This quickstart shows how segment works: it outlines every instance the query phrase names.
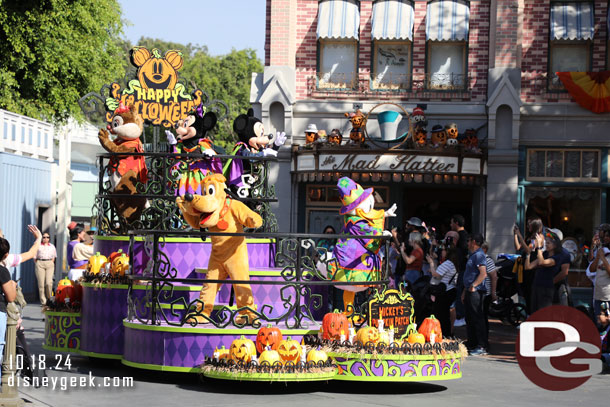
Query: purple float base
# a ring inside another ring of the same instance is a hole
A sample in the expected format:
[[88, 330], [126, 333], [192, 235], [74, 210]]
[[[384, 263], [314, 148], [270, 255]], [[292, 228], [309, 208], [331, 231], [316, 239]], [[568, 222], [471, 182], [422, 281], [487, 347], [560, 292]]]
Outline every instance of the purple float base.
[[118, 286], [123, 288], [105, 288], [93, 287], [89, 284], [83, 284], [82, 317], [81, 350], [85, 352], [119, 356], [123, 354], [124, 331], [123, 320], [127, 315], [127, 286]]
[[426, 381], [456, 379], [461, 377], [461, 356], [456, 354], [437, 355], [436, 359], [431, 355], [424, 356], [416, 355], [411, 356], [403, 355], [379, 355], [375, 357], [368, 355], [349, 355], [329, 353], [338, 367], [339, 374], [334, 379], [341, 380], [366, 381]]
[[[159, 248], [167, 257], [172, 267], [178, 271], [176, 278], [199, 278], [195, 271], [196, 268], [207, 268], [212, 247], [211, 243], [195, 239], [171, 239], [163, 244], [159, 243]], [[273, 267], [275, 255], [275, 245], [270, 239], [246, 239], [248, 251], [250, 269], [256, 269]], [[108, 237], [96, 237], [94, 244], [94, 250], [106, 256], [120, 249], [129, 254], [129, 240], [124, 237]], [[134, 244], [133, 253], [133, 274], [141, 274], [146, 266], [150, 257], [144, 250], [144, 241], [137, 239]]]
[[[170, 371], [188, 371], [192, 369], [198, 369], [206, 357], [211, 357], [215, 349], [224, 346], [228, 349], [233, 341], [243, 336], [255, 342], [257, 330], [253, 329], [228, 329], [177, 327], [172, 327], [165, 325], [155, 326], [132, 323], [125, 321], [125, 347], [123, 359], [125, 364], [136, 367]], [[294, 339], [300, 341], [305, 334], [313, 334], [317, 332], [317, 326], [309, 330], [296, 330], [282, 329], [283, 337], [290, 336]]]
[[81, 313], [76, 313], [45, 311], [45, 337], [44, 348], [48, 350], [63, 351], [78, 351], [80, 347], [81, 335]]

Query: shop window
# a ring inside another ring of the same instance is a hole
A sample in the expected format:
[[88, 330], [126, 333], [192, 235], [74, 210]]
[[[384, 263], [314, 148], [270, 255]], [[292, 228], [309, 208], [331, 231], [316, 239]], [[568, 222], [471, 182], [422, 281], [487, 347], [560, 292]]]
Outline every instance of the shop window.
[[469, 32], [469, 3], [461, 0], [435, 0], [428, 2], [426, 18], [427, 60], [427, 89], [446, 90], [467, 89], [467, 44]]
[[394, 90], [399, 89], [407, 89], [410, 87], [411, 53], [412, 43], [409, 41], [400, 42], [396, 41], [376, 41], [374, 45], [374, 55], [373, 62], [374, 66], [373, 73], [373, 88]]
[[[315, 206], [334, 206], [338, 207], [341, 206], [341, 202], [338, 190], [336, 185], [308, 185], [306, 189], [306, 201], [308, 205]], [[382, 186], [375, 186], [373, 195], [375, 199], [375, 207], [385, 208], [389, 206], [389, 188]], [[363, 185], [364, 189], [368, 187]]]
[[599, 189], [589, 188], [531, 187], [527, 187], [525, 191], [526, 213], [526, 220], [538, 216], [546, 227], [559, 229], [563, 235], [562, 246], [570, 252], [572, 263], [571, 271], [587, 268], [588, 262], [585, 253], [585, 246], [590, 247], [593, 230], [600, 222], [601, 194]]
[[318, 75], [319, 80], [318, 87], [323, 88], [354, 88], [357, 81], [357, 50], [358, 42], [354, 40], [344, 40], [340, 41], [326, 40], [319, 41], [320, 59]]
[[596, 182], [600, 181], [600, 152], [597, 150], [565, 150], [551, 149], [547, 150], [531, 149], [528, 152], [527, 165], [527, 180], [539, 180], [543, 181], [550, 180]]
[[558, 1], [551, 3], [550, 18], [549, 72], [548, 90], [565, 90], [556, 72], [585, 72], [590, 71], [591, 63], [591, 43], [594, 32], [594, 8], [591, 2]]

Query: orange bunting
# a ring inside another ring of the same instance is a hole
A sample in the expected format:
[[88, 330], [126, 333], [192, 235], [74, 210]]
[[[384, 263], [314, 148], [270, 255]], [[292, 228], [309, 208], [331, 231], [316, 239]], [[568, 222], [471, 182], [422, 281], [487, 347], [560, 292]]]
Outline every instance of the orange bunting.
[[610, 112], [610, 71], [602, 71], [600, 72], [558, 72], [556, 73], [569, 93], [580, 106], [595, 113], [599, 113]]

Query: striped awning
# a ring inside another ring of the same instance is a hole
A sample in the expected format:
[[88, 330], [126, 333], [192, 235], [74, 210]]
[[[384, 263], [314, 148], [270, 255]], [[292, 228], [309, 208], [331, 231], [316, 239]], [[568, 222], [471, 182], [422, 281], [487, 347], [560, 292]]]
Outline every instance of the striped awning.
[[318, 16], [317, 38], [359, 38], [359, 31], [360, 17], [359, 6], [356, 0], [319, 0]]
[[592, 3], [582, 2], [566, 2], [564, 3], [553, 3], [551, 7], [550, 20], [550, 31], [551, 39], [578, 40], [588, 40], [593, 38], [594, 34], [594, 12]]
[[414, 13], [413, 4], [410, 0], [377, 0], [373, 3], [372, 22], [372, 38], [375, 40], [392, 40], [396, 39], [407, 40], [413, 40]]
[[438, 0], [430, 2], [427, 6], [426, 23], [426, 39], [434, 41], [460, 41], [468, 39], [469, 23], [469, 5], [465, 1], [457, 0]]

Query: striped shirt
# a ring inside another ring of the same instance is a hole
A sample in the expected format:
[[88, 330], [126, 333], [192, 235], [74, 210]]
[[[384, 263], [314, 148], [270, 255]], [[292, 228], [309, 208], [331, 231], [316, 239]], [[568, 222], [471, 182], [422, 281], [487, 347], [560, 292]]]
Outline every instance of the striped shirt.
[[50, 243], [48, 244], [41, 244], [39, 248], [36, 256], [36, 260], [52, 260], [57, 257], [56, 249], [54, 245]]
[[443, 277], [439, 280], [433, 277], [432, 280], [432, 284], [444, 283], [447, 287], [447, 291], [451, 289], [455, 288], [455, 282], [454, 276], [457, 272], [455, 265], [449, 260], [447, 260], [442, 263], [436, 268], [435, 272]]
[[493, 272], [496, 268], [495, 263], [492, 258], [486, 255], [486, 270], [487, 274], [484, 282], [485, 284], [486, 291], [486, 295], [491, 295], [491, 279], [489, 275], [489, 273]]

